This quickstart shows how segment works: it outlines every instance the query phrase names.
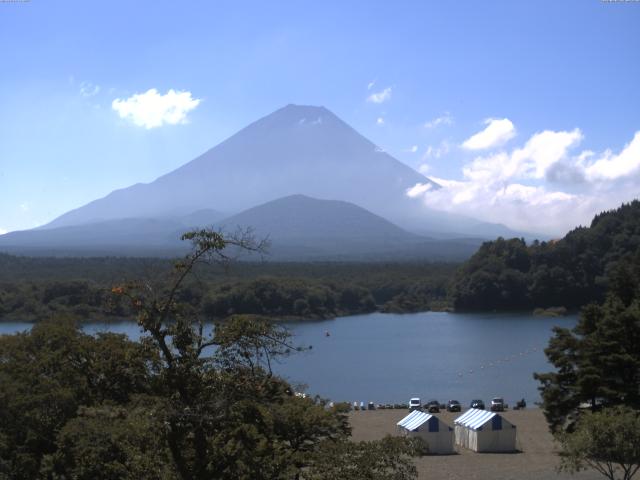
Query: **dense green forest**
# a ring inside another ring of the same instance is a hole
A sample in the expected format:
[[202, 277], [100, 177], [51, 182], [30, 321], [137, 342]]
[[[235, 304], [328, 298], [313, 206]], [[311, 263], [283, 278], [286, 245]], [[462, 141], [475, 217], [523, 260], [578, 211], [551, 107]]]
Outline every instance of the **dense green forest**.
[[612, 276], [617, 266], [640, 248], [640, 201], [634, 201], [615, 210], [604, 212], [596, 216], [589, 227], [580, 227], [573, 230], [560, 240], [547, 242], [534, 242], [528, 246], [522, 239], [500, 239], [483, 244], [476, 254], [458, 270], [450, 288], [450, 301], [456, 310], [517, 310], [563, 306], [569, 309], [575, 309], [590, 303], [603, 301]]
[[[276, 318], [306, 318], [317, 319], [375, 311], [396, 312], [411, 312], [445, 308], [447, 304], [447, 286], [457, 265], [441, 263], [313, 263], [236, 262], [223, 269], [210, 265], [199, 265], [181, 291], [181, 300], [201, 309], [204, 314], [215, 320], [233, 313], [259, 314]], [[125, 280], [154, 283], [162, 281], [172, 262], [168, 259], [99, 257], [95, 258], [48, 258], [22, 257], [0, 254], [0, 320], [33, 321], [62, 313], [75, 315], [81, 319], [99, 320], [132, 317], [130, 307], [111, 295], [111, 287]]]

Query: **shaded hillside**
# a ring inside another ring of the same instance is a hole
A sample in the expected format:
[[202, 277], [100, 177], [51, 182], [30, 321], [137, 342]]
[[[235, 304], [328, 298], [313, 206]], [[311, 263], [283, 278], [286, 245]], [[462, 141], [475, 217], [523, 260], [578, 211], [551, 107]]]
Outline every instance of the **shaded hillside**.
[[367, 261], [418, 258], [436, 260], [462, 260], [469, 257], [481, 242], [477, 240], [467, 239], [443, 241], [422, 237], [408, 232], [379, 216], [349, 202], [330, 200], [320, 200], [301, 195], [293, 195], [255, 207], [224, 220], [221, 224], [224, 229], [232, 231], [237, 227], [252, 226], [257, 237], [268, 237], [270, 241], [269, 258], [276, 260], [360, 260]]
[[210, 210], [198, 211], [185, 216], [166, 219], [132, 218], [70, 226], [9, 233], [0, 237], [0, 251], [30, 255], [59, 256], [102, 256], [106, 255], [170, 257], [183, 254], [188, 245], [180, 241], [181, 234], [194, 227], [215, 226], [231, 233], [238, 228], [252, 228], [257, 238], [269, 237], [271, 244], [267, 258], [274, 260], [298, 261], [321, 260], [350, 261], [354, 260], [363, 261], [426, 259], [442, 261], [460, 261], [469, 257], [481, 243], [479, 239], [433, 240], [407, 232], [381, 217], [349, 202], [315, 199], [301, 195], [294, 195], [266, 203], [220, 221], [218, 213]]
[[368, 240], [374, 242], [398, 242], [402, 243], [420, 241], [421, 237], [407, 232], [381, 217], [351, 203], [334, 200], [320, 200], [301, 195], [293, 195], [269, 202], [223, 220], [222, 224], [232, 229], [238, 226], [251, 226], [259, 236], [269, 235], [272, 240], [293, 243], [321, 242], [327, 239], [348, 241], [353, 240]]
[[519, 239], [506, 240], [502, 238], [486, 243], [459, 269], [451, 288], [451, 296], [454, 307], [459, 310], [499, 310], [559, 306], [577, 308], [591, 302], [602, 302], [613, 273], [621, 263], [640, 251], [640, 202], [636, 200], [615, 210], [604, 212], [596, 216], [589, 227], [576, 228], [559, 241], [525, 243]]
[[[179, 239], [181, 234], [193, 227], [201, 226], [204, 217], [200, 214], [185, 217], [185, 221], [177, 219], [127, 218], [87, 224], [61, 227], [50, 229], [41, 229], [13, 232], [0, 236], [0, 250], [9, 253], [43, 256], [91, 256], [114, 255], [139, 256], [174, 256], [185, 249]], [[213, 217], [207, 224], [211, 224], [220, 217]]]

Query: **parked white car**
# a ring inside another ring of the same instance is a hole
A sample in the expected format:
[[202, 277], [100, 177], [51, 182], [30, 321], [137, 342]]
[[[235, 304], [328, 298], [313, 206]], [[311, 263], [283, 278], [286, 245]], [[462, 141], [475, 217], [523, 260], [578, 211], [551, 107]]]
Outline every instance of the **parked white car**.
[[420, 398], [416, 397], [412, 398], [411, 398], [409, 402], [409, 410], [411, 411], [422, 408], [421, 407], [421, 403]]

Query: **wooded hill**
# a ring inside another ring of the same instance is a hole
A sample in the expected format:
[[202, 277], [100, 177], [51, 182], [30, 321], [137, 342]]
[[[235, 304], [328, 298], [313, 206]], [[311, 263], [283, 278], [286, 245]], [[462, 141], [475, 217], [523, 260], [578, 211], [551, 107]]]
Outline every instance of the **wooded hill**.
[[560, 240], [545, 242], [536, 241], [529, 245], [522, 239], [498, 239], [484, 244], [456, 273], [450, 289], [451, 305], [457, 310], [518, 310], [559, 306], [574, 309], [593, 302], [602, 302], [616, 267], [633, 256], [640, 249], [640, 202], [636, 200], [613, 210], [604, 212], [595, 216], [589, 227], [580, 227], [573, 230]]

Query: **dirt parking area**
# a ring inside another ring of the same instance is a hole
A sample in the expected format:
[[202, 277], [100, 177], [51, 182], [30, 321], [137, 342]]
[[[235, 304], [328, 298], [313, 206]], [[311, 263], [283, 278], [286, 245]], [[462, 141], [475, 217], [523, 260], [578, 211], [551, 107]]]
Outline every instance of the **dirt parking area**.
[[[548, 430], [543, 414], [538, 408], [504, 412], [503, 416], [517, 427], [517, 453], [475, 453], [457, 446], [457, 454], [442, 456], [426, 456], [416, 459], [420, 479], [472, 480], [507, 479], [530, 480], [538, 479], [593, 480], [604, 478], [595, 471], [588, 471], [573, 475], [555, 472], [559, 459], [554, 450], [554, 441]], [[396, 423], [409, 413], [405, 410], [377, 410], [373, 411], [351, 411], [350, 418], [354, 441], [380, 439], [386, 434], [397, 435]], [[453, 421], [460, 413], [443, 412], [436, 415], [448, 425], [453, 426]]]

